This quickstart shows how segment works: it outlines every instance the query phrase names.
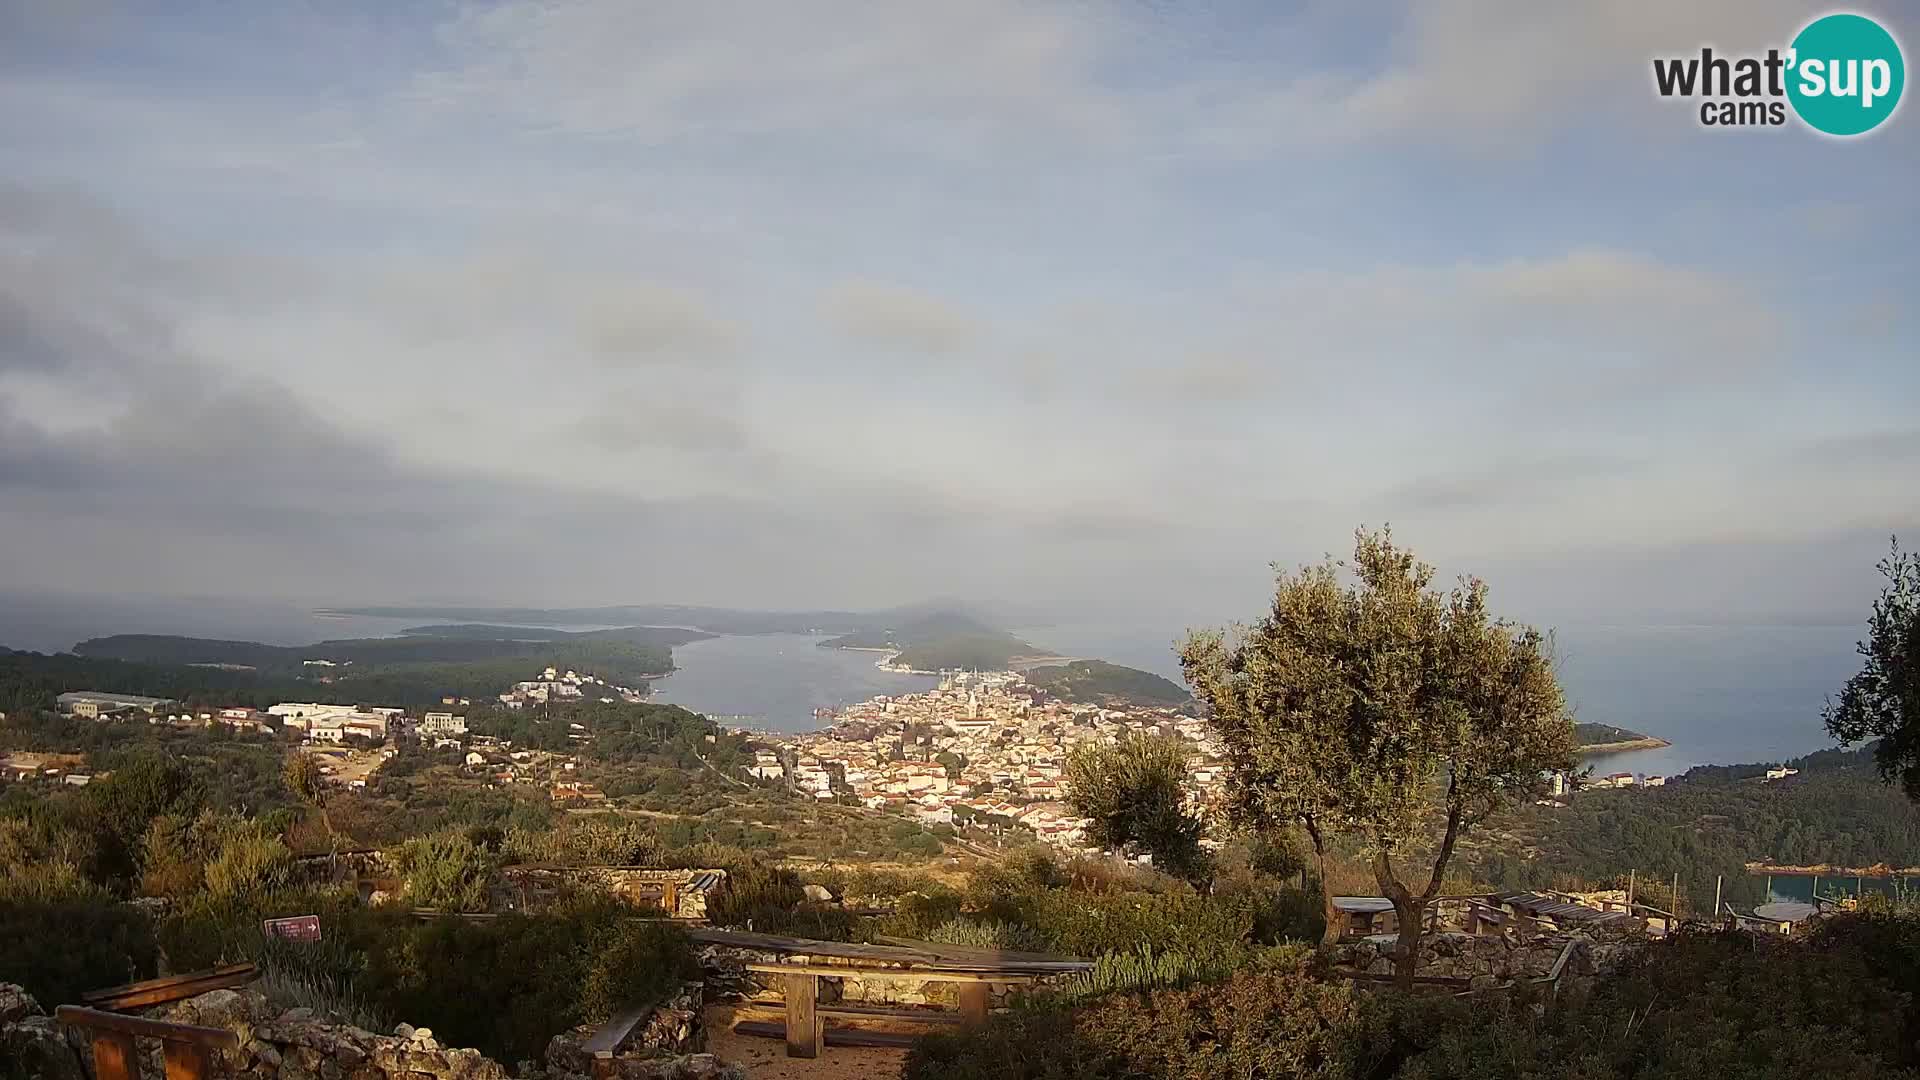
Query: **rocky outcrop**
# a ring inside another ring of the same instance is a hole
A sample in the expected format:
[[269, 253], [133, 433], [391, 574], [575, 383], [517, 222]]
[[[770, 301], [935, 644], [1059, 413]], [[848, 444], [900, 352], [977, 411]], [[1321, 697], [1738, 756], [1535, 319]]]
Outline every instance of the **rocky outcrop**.
[[71, 1039], [56, 1021], [42, 1010], [35, 999], [17, 984], [0, 983], [0, 1075], [16, 1075], [47, 1080], [88, 1080], [88, 1059], [81, 1040]]

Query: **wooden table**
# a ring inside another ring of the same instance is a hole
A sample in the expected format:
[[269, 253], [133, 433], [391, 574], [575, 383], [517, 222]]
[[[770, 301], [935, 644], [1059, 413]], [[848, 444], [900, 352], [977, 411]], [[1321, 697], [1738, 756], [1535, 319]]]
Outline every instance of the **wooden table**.
[[[986, 1023], [991, 985], [1030, 982], [1051, 973], [986, 969], [960, 970], [953, 967], [892, 967], [864, 964], [752, 963], [745, 965], [747, 971], [781, 976], [786, 1011], [786, 1040], [789, 1057], [816, 1058], [823, 1035], [822, 1018], [818, 1006], [819, 978], [892, 979], [927, 982], [950, 982], [958, 984], [961, 1025], [974, 1028]], [[908, 1013], [876, 1018], [913, 1019]]]

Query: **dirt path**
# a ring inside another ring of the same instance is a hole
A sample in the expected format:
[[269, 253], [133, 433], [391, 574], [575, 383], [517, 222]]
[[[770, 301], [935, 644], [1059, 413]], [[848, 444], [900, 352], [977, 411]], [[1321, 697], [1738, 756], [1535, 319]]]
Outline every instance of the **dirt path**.
[[752, 1080], [894, 1080], [899, 1076], [906, 1051], [880, 1048], [824, 1047], [816, 1059], [787, 1058], [784, 1041], [736, 1034], [731, 1030], [734, 1008], [725, 1004], [709, 1006], [705, 1014], [708, 1031], [708, 1050], [726, 1062], [742, 1065]]

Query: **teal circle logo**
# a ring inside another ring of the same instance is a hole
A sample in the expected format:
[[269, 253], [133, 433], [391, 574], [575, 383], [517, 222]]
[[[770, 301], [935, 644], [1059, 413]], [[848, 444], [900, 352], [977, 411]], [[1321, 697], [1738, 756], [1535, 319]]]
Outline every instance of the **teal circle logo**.
[[1904, 61], [1898, 44], [1888, 31], [1872, 19], [1854, 13], [1826, 15], [1805, 26], [1792, 41], [1789, 61], [1787, 95], [1796, 113], [1806, 124], [1823, 133], [1843, 137], [1864, 134], [1884, 122], [1897, 108], [1904, 86]]

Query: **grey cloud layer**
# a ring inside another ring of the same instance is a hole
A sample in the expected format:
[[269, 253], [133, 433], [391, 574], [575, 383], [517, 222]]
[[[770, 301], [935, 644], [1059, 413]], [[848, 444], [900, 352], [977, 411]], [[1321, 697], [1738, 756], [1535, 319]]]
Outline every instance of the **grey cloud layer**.
[[[352, 598], [878, 606], [951, 591], [989, 605], [1234, 614], [1266, 586], [1266, 567], [1340, 547], [1354, 523], [1387, 521], [1449, 568], [1512, 572], [1525, 600], [1764, 609], [1724, 567], [1789, 568], [1781, 605], [1843, 607], [1861, 587], [1882, 532], [1912, 526], [1911, 377], [1875, 367], [1913, 328], [1885, 293], [1833, 303], [1783, 265], [1715, 259], [1720, 248], [1569, 220], [1539, 237], [1465, 195], [1526, 199], [1526, 155], [1634, 100], [1648, 49], [1768, 40], [1794, 21], [1777, 3], [1406, 4], [1390, 26], [1340, 5], [1305, 5], [1297, 32], [1250, 35], [1163, 9], [1007, 3], [637, 5], [611, 0], [462, 4], [426, 45], [363, 19], [341, 35], [297, 7], [273, 8], [248, 75], [138, 85], [95, 72], [23, 66], [1, 78], [0, 138], [21, 137], [33, 182], [0, 189], [0, 584]], [[1205, 221], [1209, 200], [1278, 188], [1271, 217], [1327, 206], [1287, 183], [1354, 193], [1330, 245], [1291, 244], [1318, 221], [1234, 248], [1239, 220]], [[1408, 181], [1433, 207], [1432, 238], [1372, 230], [1400, 145], [1448, 142], [1456, 169]], [[1882, 240], [1844, 206], [1801, 217], [1848, 246]], [[1741, 205], [1696, 225], [1710, 241], [1746, 243], [1761, 212]], [[1383, 47], [1315, 58], [1301, 44], [1330, 27]], [[103, 46], [140, 25], [130, 13], [93, 31]], [[1835, 336], [1858, 321], [1850, 304], [1876, 313], [1872, 338]], [[291, 77], [259, 81], [257, 64], [279, 59]], [[1460, 62], [1491, 46], [1505, 67]]]

